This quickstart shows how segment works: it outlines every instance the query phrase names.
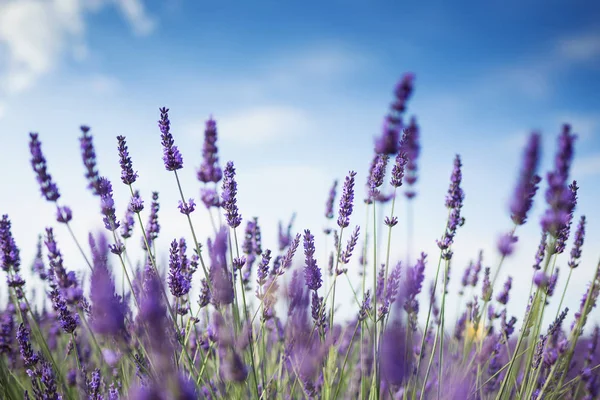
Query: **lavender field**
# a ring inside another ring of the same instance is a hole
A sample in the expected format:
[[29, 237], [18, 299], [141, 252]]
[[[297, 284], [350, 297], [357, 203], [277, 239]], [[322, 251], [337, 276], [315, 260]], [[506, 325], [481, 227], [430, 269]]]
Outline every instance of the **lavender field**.
[[[323, 399], [351, 398], [372, 399], [598, 399], [600, 378], [596, 303], [600, 290], [600, 263], [585, 270], [593, 272], [576, 310], [563, 306], [571, 277], [578, 273], [586, 234], [586, 217], [577, 209], [578, 185], [570, 173], [578, 138], [567, 123], [557, 129], [552, 170], [543, 172], [540, 167], [541, 135], [535, 132], [528, 137], [510, 199], [510, 230], [495, 243], [499, 262], [490, 265], [482, 254], [465, 268], [453, 264], [455, 238], [468, 222], [461, 212], [469, 200], [463, 188], [463, 167], [459, 153], [448, 167], [448, 191], [439, 201], [447, 210], [447, 220], [436, 222], [442, 230], [435, 253], [397, 259], [391, 249], [402, 245], [391, 234], [402, 229], [410, 239], [412, 226], [398, 211], [416, 201], [421, 145], [419, 124], [407, 111], [415, 83], [414, 74], [405, 74], [395, 85], [382, 132], [375, 138], [372, 162], [368, 170], [349, 171], [345, 179], [333, 183], [329, 193], [310, 193], [324, 199], [324, 231], [314, 232], [297, 225], [294, 215], [281, 216], [276, 243], [261, 238], [261, 216], [248, 218], [239, 202], [236, 164], [218, 150], [218, 120], [206, 120], [201, 159], [188, 162], [187, 149], [178, 147], [167, 108], [160, 108], [153, 140], [161, 143], [163, 168], [170, 174], [179, 194], [180, 229], [167, 248], [156, 246], [163, 227], [176, 221], [161, 219], [160, 190], [141, 194], [136, 184], [146, 178], [135, 162], [144, 156], [128, 146], [126, 136], [115, 136], [114, 147], [120, 164], [121, 178], [112, 182], [100, 174], [91, 128], [81, 125], [79, 139], [82, 170], [94, 199], [88, 209], [99, 209], [104, 229], [81, 238], [70, 228], [77, 217], [64, 200], [43, 152], [44, 134], [29, 133], [30, 166], [42, 196], [54, 209], [56, 222], [40, 236], [34, 262], [22, 257], [11, 230], [12, 216], [3, 214], [0, 227], [1, 266], [5, 273], [8, 302], [2, 310], [0, 336], [0, 378], [2, 398], [13, 399], [194, 399], [198, 398]], [[540, 242], [518, 277], [497, 278], [516, 247], [520, 228], [527, 223], [539, 225]], [[530, 281], [528, 299], [516, 316], [509, 312], [513, 279]], [[61, 252], [62, 241], [73, 241], [85, 266], [85, 272], [72, 270]], [[200, 195], [196, 200], [183, 194], [199, 190], [182, 186], [180, 176], [194, 164]], [[211, 222], [211, 234], [201, 238], [191, 216], [207, 212]], [[113, 192], [124, 191], [129, 198], [124, 215], [117, 215]], [[533, 202], [544, 203], [540, 222], [529, 217]], [[354, 213], [357, 204], [365, 203], [366, 216]], [[459, 291], [449, 290], [449, 280], [460, 281]], [[343, 302], [353, 311], [342, 313], [338, 307]], [[425, 279], [426, 269], [435, 277], [429, 283]], [[455, 319], [447, 309], [458, 305]], [[343, 283], [351, 292], [335, 291]]]

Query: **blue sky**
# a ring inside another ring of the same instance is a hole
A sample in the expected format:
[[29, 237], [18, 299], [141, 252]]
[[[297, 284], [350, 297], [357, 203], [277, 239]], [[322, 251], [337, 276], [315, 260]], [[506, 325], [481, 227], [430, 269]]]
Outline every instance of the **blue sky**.
[[[486, 265], [496, 265], [495, 240], [511, 226], [506, 206], [513, 188], [526, 135], [534, 128], [544, 133], [543, 172], [549, 168], [562, 122], [570, 122], [579, 134], [573, 176], [581, 185], [577, 217], [584, 212], [589, 219], [583, 266], [574, 273], [567, 303], [574, 309], [599, 256], [592, 245], [600, 240], [600, 212], [595, 205], [600, 197], [600, 47], [599, 5], [587, 1], [570, 8], [566, 2], [546, 2], [545, 7], [513, 1], [494, 4], [433, 2], [426, 5], [351, 1], [305, 2], [255, 1], [251, 2], [59, 0], [0, 0], [0, 134], [3, 153], [0, 159], [0, 212], [11, 214], [16, 238], [26, 260], [34, 250], [36, 234], [53, 222], [52, 208], [41, 199], [28, 163], [27, 133], [39, 131], [50, 169], [75, 216], [74, 229], [83, 238], [89, 229], [100, 227], [96, 201], [86, 190], [78, 148], [79, 124], [92, 126], [101, 172], [114, 180], [121, 215], [127, 200], [125, 188], [119, 185], [115, 135], [127, 135], [136, 169], [140, 170], [140, 188], [148, 199], [151, 190], [161, 191], [164, 250], [171, 238], [188, 234], [178, 213], [174, 179], [162, 168], [159, 132], [156, 125], [159, 106], [170, 107], [174, 136], [184, 155], [184, 183], [187, 196], [199, 196], [194, 169], [199, 165], [204, 121], [212, 114], [218, 122], [221, 161], [234, 160], [238, 169], [240, 206], [244, 217], [259, 216], [269, 247], [274, 247], [276, 222], [298, 211], [297, 230], [309, 228], [318, 233], [324, 227], [323, 206], [331, 181], [355, 169], [361, 191], [371, 156], [374, 135], [378, 134], [396, 82], [407, 71], [416, 73], [416, 87], [407, 112], [420, 120], [422, 144], [413, 254], [422, 250], [429, 254], [431, 272], [437, 259], [435, 240], [443, 230], [446, 211], [442, 205], [454, 154], [463, 156], [466, 225], [457, 233], [454, 284], [465, 264], [484, 248]], [[518, 278], [515, 293], [527, 292], [543, 204], [539, 195], [529, 224], [521, 230], [518, 251], [502, 270]], [[84, 271], [80, 260], [65, 232], [58, 227], [59, 241], [73, 268]], [[400, 205], [401, 222], [394, 234], [396, 256], [405, 255], [404, 202]], [[210, 233], [207, 216], [202, 209], [193, 216], [200, 230]], [[358, 206], [353, 223], [363, 224], [364, 209]], [[567, 267], [564, 256], [557, 264]]]

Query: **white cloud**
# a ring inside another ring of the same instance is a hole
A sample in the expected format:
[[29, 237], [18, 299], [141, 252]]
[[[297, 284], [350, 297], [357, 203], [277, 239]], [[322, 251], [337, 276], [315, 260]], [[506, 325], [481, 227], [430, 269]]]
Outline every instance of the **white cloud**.
[[600, 33], [590, 33], [583, 35], [567, 38], [560, 40], [557, 47], [557, 51], [568, 60], [575, 61], [587, 61], [600, 56]]
[[[70, 52], [77, 60], [84, 59], [88, 52], [85, 42], [85, 18], [90, 11], [98, 10], [107, 1], [81, 0], [10, 0], [0, 3], [0, 47], [7, 60], [0, 70], [0, 92], [9, 95], [29, 89], [44, 75], [52, 71], [59, 63], [62, 57]], [[141, 0], [113, 0], [122, 11], [135, 33], [146, 34], [152, 31], [155, 23], [148, 16]]]
[[[293, 136], [309, 133], [311, 129], [311, 125], [308, 114], [304, 110], [294, 107], [269, 105], [242, 109], [217, 117], [217, 127], [220, 140], [243, 145], [259, 145], [276, 140], [277, 138]], [[204, 120], [188, 124], [183, 130], [191, 137], [197, 137], [205, 128]]]
[[114, 0], [130, 24], [136, 34], [141, 35], [149, 34], [155, 28], [155, 21], [148, 16], [143, 3], [139, 0]]

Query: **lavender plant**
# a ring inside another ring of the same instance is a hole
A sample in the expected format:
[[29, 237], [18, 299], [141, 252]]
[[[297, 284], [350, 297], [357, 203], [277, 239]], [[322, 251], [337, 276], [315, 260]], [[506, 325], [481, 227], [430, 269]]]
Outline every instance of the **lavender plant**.
[[[129, 189], [125, 217], [118, 221], [111, 180], [100, 175], [89, 126], [81, 126], [81, 154], [88, 187], [99, 199], [103, 231], [89, 233], [89, 255], [68, 225], [74, 216], [68, 207], [59, 205], [60, 191], [49, 173], [38, 133], [30, 133], [31, 164], [43, 197], [56, 206], [58, 223], [65, 225], [92, 272], [80, 275], [70, 269], [59, 248], [55, 227], [48, 227], [40, 238], [31, 269], [31, 282], [24, 279], [20, 250], [12, 234], [12, 221], [7, 214], [0, 219], [0, 265], [5, 274], [8, 301], [0, 313], [0, 397], [8, 399], [247, 399], [509, 399], [595, 399], [600, 395], [599, 326], [588, 337], [586, 329], [600, 292], [600, 263], [592, 268], [591, 280], [575, 313], [562, 308], [572, 274], [583, 280], [584, 265], [580, 267], [586, 232], [586, 217], [579, 216], [570, 251], [565, 254], [577, 204], [577, 183], [570, 178], [576, 136], [566, 124], [560, 135], [553, 170], [546, 175], [546, 208], [541, 221], [541, 240], [532, 257], [530, 300], [521, 315], [509, 315], [513, 276], [496, 285], [502, 265], [519, 245], [517, 229], [527, 223], [542, 178], [538, 174], [542, 135], [533, 132], [526, 144], [523, 161], [508, 210], [513, 226], [497, 243], [500, 263], [486, 267], [482, 250], [463, 272], [457, 294], [449, 290], [455, 240], [465, 222], [463, 207], [468, 207], [463, 186], [463, 163], [459, 154], [454, 158], [445, 205], [448, 215], [437, 243], [439, 255], [420, 254], [414, 262], [410, 260], [411, 242], [398, 250], [392, 234], [402, 228], [410, 239], [412, 231], [411, 203], [415, 201], [420, 130], [414, 117], [404, 124], [408, 101], [414, 92], [414, 76], [408, 73], [398, 83], [369, 171], [365, 171], [367, 219], [363, 225], [354, 220], [356, 171], [347, 173], [339, 194], [339, 208], [335, 210], [338, 180], [324, 193], [326, 222], [325, 239], [334, 243], [323, 243], [308, 229], [294, 231], [295, 214], [285, 228], [280, 221], [276, 245], [264, 244], [258, 217], [244, 218], [238, 204], [236, 170], [232, 160], [219, 167], [216, 119], [208, 118], [196, 178], [201, 182], [200, 197], [206, 210], [197, 210], [194, 198], [185, 198], [179, 175], [186, 172], [167, 108], [161, 108], [156, 143], [162, 146], [164, 168], [174, 175], [180, 197], [178, 208], [189, 227], [170, 240], [169, 250], [157, 247], [162, 224], [158, 190], [148, 194], [146, 224], [142, 218], [145, 201], [133, 184], [145, 178], [136, 171], [124, 136], [116, 136], [122, 183]], [[207, 238], [199, 238], [190, 214], [208, 212], [214, 232]], [[350, 316], [340, 312], [336, 289], [339, 279], [346, 279], [352, 296], [343, 300], [354, 307]], [[144, 256], [136, 263], [130, 262], [129, 238], [140, 236]], [[460, 308], [454, 325], [448, 318], [448, 305], [455, 294]], [[562, 258], [569, 268], [565, 286], [557, 286]], [[43, 287], [44, 305], [32, 303], [33, 287]], [[426, 297], [421, 294], [428, 268], [434, 277]], [[126, 278], [118, 292], [116, 263]], [[548, 328], [542, 324], [549, 311], [557, 313]], [[352, 264], [357, 264], [361, 280], [351, 279]], [[407, 219], [397, 213], [402, 203], [407, 207]], [[320, 248], [334, 248], [321, 260]], [[406, 260], [394, 260], [397, 253], [406, 254]], [[437, 268], [428, 266], [428, 260], [437, 259]], [[295, 256], [301, 244], [305, 257]], [[322, 268], [329, 263], [329, 275]]]

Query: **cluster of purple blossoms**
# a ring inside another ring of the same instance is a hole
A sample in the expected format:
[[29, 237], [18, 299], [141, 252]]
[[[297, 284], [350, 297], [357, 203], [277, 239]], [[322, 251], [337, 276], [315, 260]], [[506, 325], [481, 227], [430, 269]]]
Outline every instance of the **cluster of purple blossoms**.
[[579, 265], [578, 261], [581, 256], [581, 247], [583, 246], [585, 234], [585, 228], [586, 218], [585, 216], [581, 216], [577, 229], [575, 233], [573, 246], [570, 253], [570, 259], [567, 265], [571, 268], [575, 268]]
[[237, 194], [237, 184], [235, 180], [235, 169], [232, 161], [229, 161], [225, 166], [223, 184], [221, 197], [222, 199], [222, 206], [225, 211], [225, 214], [227, 222], [230, 227], [235, 229], [241, 224], [242, 218], [238, 211], [236, 196]]
[[405, 180], [408, 186], [405, 194], [408, 199], [412, 199], [417, 195], [413, 188], [417, 180], [417, 160], [420, 154], [419, 133], [419, 128], [414, 117], [412, 117], [409, 126], [404, 130], [404, 134], [401, 143], [400, 152], [405, 153], [407, 157], [406, 174]]
[[350, 221], [350, 217], [353, 211], [354, 193], [354, 187], [356, 172], [350, 171], [348, 176], [346, 177], [343, 188], [342, 194], [340, 198], [338, 219], [337, 221], [338, 225], [342, 228], [349, 226]]
[[125, 136], [117, 136], [119, 160], [121, 168], [121, 178], [122, 182], [126, 185], [131, 185], [137, 180], [138, 174], [133, 168], [132, 161], [128, 149]]
[[376, 154], [371, 166], [368, 180], [367, 184], [368, 192], [368, 202], [372, 202], [376, 200], [381, 193], [380, 192], [379, 187], [381, 187], [383, 183], [386, 169], [389, 158], [387, 155], [380, 154]]
[[[146, 239], [142, 238], [142, 249], [146, 250], [151, 253], [153, 243], [158, 237], [160, 230], [160, 226], [158, 220], [158, 212], [160, 207], [158, 201], [159, 196], [158, 192], [152, 192], [152, 200], [150, 209], [150, 213], [148, 218], [148, 222], [145, 227], [146, 231]], [[134, 210], [138, 209], [141, 211], [142, 204], [140, 197], [133, 197], [130, 206], [134, 212], [140, 212]]]
[[98, 181], [97, 188], [97, 192], [100, 197], [101, 201], [101, 211], [104, 216], [103, 220], [105, 228], [110, 231], [114, 231], [119, 228], [120, 224], [117, 220], [115, 212], [113, 194], [113, 190], [111, 182], [107, 178], [101, 177]]
[[333, 219], [334, 217], [334, 205], [336, 193], [338, 182], [337, 180], [334, 180], [327, 199], [325, 211], [325, 217], [328, 219]]
[[406, 109], [407, 102], [413, 91], [414, 74], [405, 74], [395, 87], [394, 94], [395, 99], [391, 105], [389, 114], [386, 117], [383, 126], [383, 131], [380, 137], [375, 140], [375, 153], [382, 154], [392, 155], [397, 153], [399, 149], [400, 133], [403, 127], [402, 117]]
[[307, 286], [309, 290], [317, 291], [321, 287], [322, 283], [321, 271], [317, 264], [317, 262], [314, 257], [315, 250], [314, 237], [309, 230], [304, 230], [304, 252], [306, 260], [304, 269], [306, 286]]
[[119, 336], [126, 337], [125, 317], [127, 312], [126, 305], [121, 297], [115, 294], [115, 285], [113, 277], [108, 264], [108, 246], [105, 235], [100, 234], [96, 240], [90, 234], [89, 242], [92, 253], [93, 267], [91, 277], [90, 293], [91, 309], [90, 318], [91, 326], [96, 333], [104, 335]]
[[88, 181], [88, 188], [91, 189], [94, 195], [100, 195], [100, 176], [97, 169], [96, 153], [94, 148], [92, 136], [89, 134], [90, 128], [87, 126], [80, 126], [82, 134], [80, 138], [80, 144], [82, 159], [86, 171], [85, 173], [85, 177]]
[[171, 242], [169, 263], [168, 284], [172, 295], [177, 298], [187, 295], [191, 288], [191, 275], [185, 270], [186, 266], [182, 262], [180, 254], [179, 244], [177, 240]]
[[47, 171], [46, 160], [41, 149], [41, 143], [39, 140], [37, 133], [30, 133], [30, 142], [29, 144], [31, 156], [31, 163], [41, 190], [42, 196], [46, 198], [47, 201], [55, 202], [61, 197], [57, 186], [52, 180], [52, 176]]
[[451, 181], [445, 203], [450, 213], [445, 232], [441, 240], [436, 241], [442, 252], [442, 258], [446, 260], [450, 260], [453, 254], [450, 248], [454, 240], [457, 228], [464, 224], [464, 219], [461, 215], [461, 210], [464, 198], [464, 193], [461, 187], [462, 176], [461, 169], [462, 166], [460, 156], [456, 155], [454, 162], [454, 168], [451, 177]]
[[211, 118], [206, 122], [206, 127], [204, 135], [204, 141], [202, 153], [203, 161], [197, 173], [198, 180], [205, 183], [211, 182], [218, 183], [221, 179], [223, 174], [218, 162], [218, 149], [216, 145], [217, 137], [216, 121]]
[[176, 171], [183, 168], [183, 161], [182, 156], [177, 146], [174, 145], [174, 141], [172, 133], [170, 131], [169, 109], [165, 107], [159, 109], [161, 115], [158, 123], [161, 134], [161, 143], [163, 147], [163, 160], [166, 170], [171, 171]]
[[540, 143], [541, 137], [539, 133], [534, 133], [530, 135], [524, 154], [523, 164], [510, 206], [511, 218], [516, 225], [522, 225], [526, 222], [528, 213], [532, 206], [534, 197], [538, 189], [538, 185], [542, 179], [537, 175], [537, 171], [540, 155]]
[[554, 170], [547, 174], [548, 187], [545, 196], [548, 207], [542, 218], [541, 223], [543, 230], [547, 232], [554, 237], [557, 237], [560, 231], [567, 225], [574, 207], [573, 202], [573, 195], [567, 184], [572, 160], [574, 143], [576, 136], [571, 131], [571, 126], [565, 124], [559, 138], [559, 147], [555, 157]]

